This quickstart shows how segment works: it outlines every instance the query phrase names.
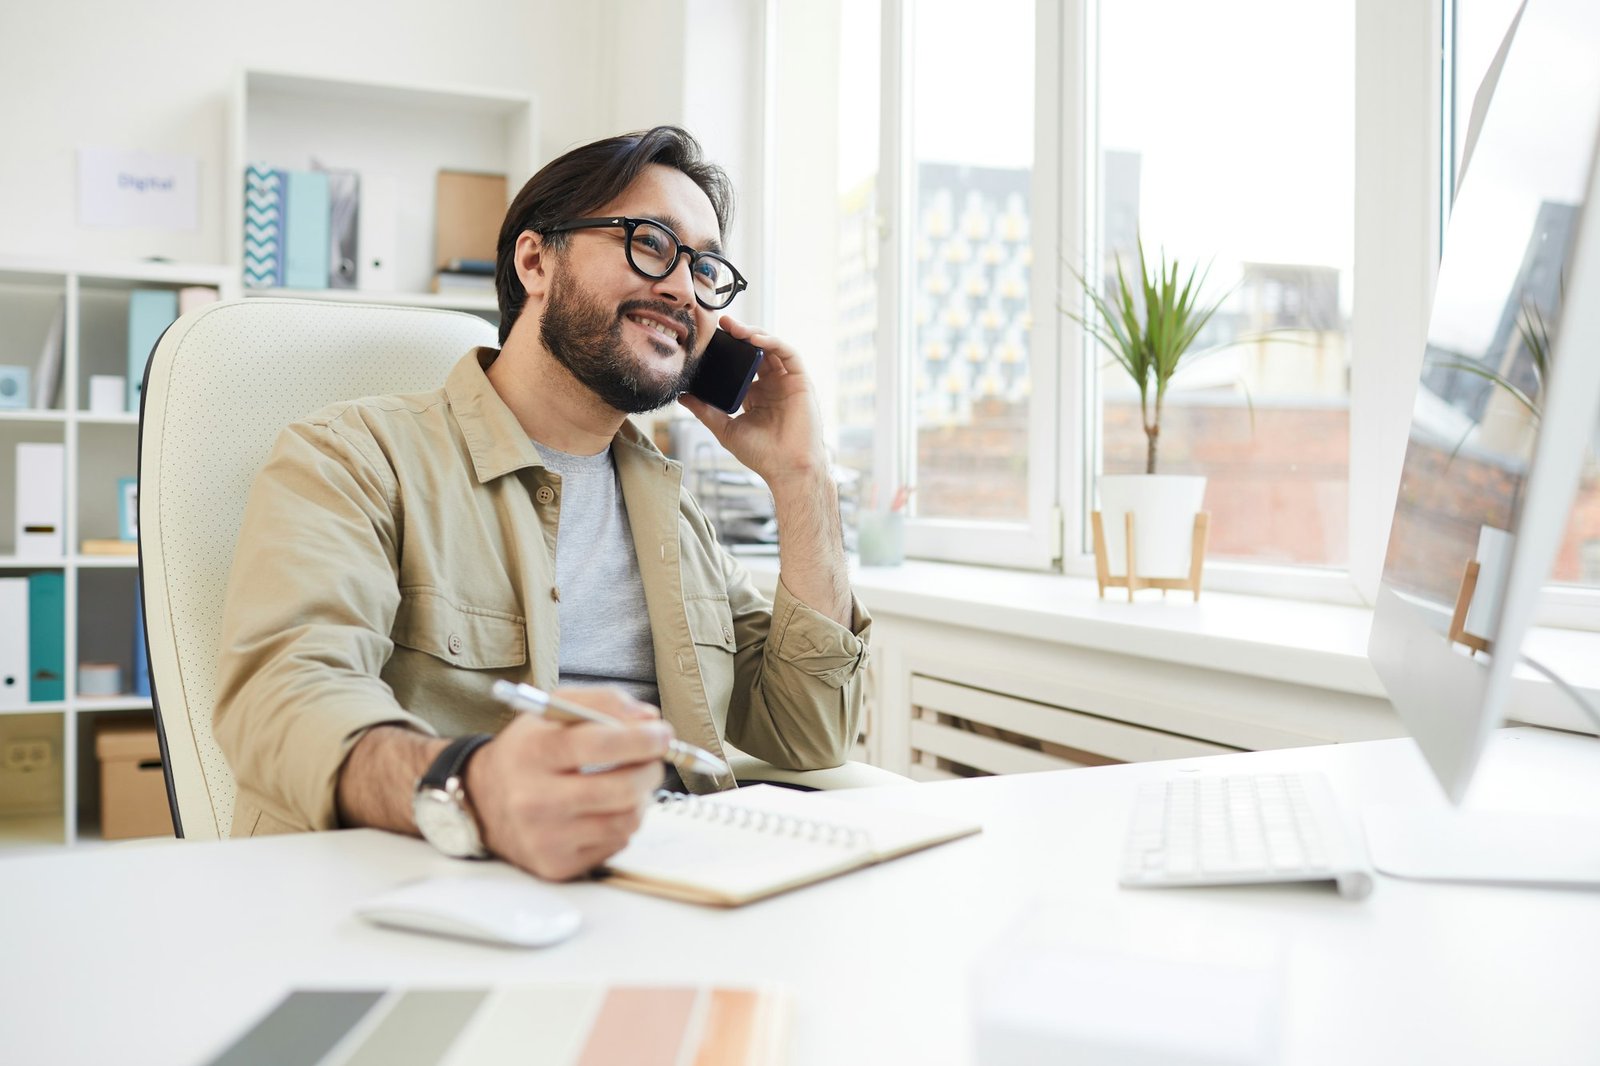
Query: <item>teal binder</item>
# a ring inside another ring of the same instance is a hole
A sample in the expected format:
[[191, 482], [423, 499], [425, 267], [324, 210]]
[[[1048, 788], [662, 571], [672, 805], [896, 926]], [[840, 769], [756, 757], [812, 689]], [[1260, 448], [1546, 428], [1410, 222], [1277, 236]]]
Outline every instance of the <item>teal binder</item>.
[[128, 411], [138, 412], [145, 368], [153, 348], [163, 332], [176, 318], [178, 305], [176, 289], [135, 289], [130, 293], [128, 320], [128, 374], [127, 383]]
[[61, 701], [65, 699], [65, 593], [64, 574], [58, 570], [31, 574], [28, 579], [29, 613], [29, 700], [33, 702], [46, 701]]
[[325, 289], [329, 287], [330, 249], [330, 194], [328, 176], [325, 172], [288, 171], [286, 175], [284, 286], [293, 289]]

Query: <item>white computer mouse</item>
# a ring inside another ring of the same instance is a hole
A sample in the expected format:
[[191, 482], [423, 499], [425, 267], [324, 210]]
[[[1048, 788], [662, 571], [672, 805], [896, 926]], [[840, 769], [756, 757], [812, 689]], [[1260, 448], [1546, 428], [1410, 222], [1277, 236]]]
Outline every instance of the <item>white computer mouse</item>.
[[582, 913], [554, 889], [526, 877], [439, 876], [405, 884], [361, 902], [356, 913], [377, 925], [519, 947], [538, 947], [557, 943], [571, 936], [581, 926]]

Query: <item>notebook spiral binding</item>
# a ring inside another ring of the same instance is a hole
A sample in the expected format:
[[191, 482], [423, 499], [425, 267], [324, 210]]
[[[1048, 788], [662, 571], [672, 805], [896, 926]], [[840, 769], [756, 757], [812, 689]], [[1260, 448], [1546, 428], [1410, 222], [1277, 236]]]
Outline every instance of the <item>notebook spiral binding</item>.
[[746, 808], [738, 808], [716, 803], [699, 796], [682, 794], [663, 789], [656, 792], [654, 801], [665, 811], [676, 815], [771, 835], [785, 836], [817, 843], [847, 847], [870, 846], [870, 835], [862, 830], [829, 822]]

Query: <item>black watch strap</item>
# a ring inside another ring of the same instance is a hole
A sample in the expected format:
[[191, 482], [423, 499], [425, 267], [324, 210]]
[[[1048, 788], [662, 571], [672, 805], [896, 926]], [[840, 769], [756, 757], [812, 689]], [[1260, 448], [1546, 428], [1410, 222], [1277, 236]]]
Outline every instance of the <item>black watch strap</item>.
[[452, 740], [439, 754], [419, 781], [419, 787], [443, 789], [452, 778], [461, 778], [470, 757], [483, 745], [493, 739], [491, 734], [478, 733], [465, 735]]

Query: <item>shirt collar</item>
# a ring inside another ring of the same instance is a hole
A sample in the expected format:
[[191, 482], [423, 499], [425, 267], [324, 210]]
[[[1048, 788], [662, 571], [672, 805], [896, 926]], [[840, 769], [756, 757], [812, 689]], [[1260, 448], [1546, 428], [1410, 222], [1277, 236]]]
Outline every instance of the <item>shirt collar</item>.
[[[486, 375], [486, 370], [499, 355], [499, 348], [477, 347], [466, 354], [452, 369], [446, 379], [445, 393], [468, 448], [478, 480], [482, 484], [526, 467], [543, 467], [544, 463], [513, 413], [495, 390]], [[619, 461], [626, 455], [674, 465], [631, 420], [625, 420], [613, 440]]]

